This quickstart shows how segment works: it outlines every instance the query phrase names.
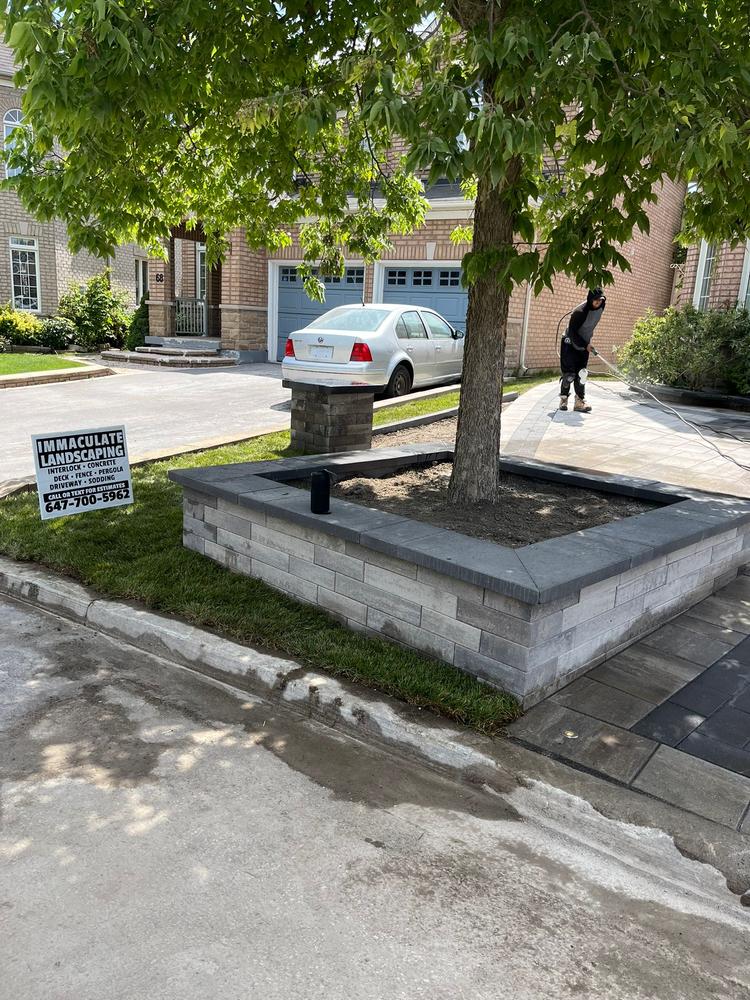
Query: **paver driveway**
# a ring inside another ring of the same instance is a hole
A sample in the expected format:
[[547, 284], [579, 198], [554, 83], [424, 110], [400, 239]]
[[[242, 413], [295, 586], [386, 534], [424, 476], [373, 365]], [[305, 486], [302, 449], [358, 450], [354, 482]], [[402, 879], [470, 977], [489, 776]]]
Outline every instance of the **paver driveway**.
[[4, 485], [34, 476], [30, 436], [35, 433], [92, 428], [109, 424], [125, 424], [131, 461], [216, 444], [256, 433], [289, 427], [289, 411], [280, 406], [291, 396], [281, 385], [281, 366], [254, 364], [210, 371], [180, 370], [118, 369], [115, 376], [74, 383], [7, 389], [0, 394], [0, 496]]

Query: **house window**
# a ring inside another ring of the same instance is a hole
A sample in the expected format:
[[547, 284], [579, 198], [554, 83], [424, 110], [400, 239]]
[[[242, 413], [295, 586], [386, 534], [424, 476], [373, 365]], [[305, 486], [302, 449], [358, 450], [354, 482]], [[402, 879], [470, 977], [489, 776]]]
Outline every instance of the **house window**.
[[13, 304], [16, 309], [34, 312], [39, 312], [41, 307], [40, 296], [39, 266], [37, 240], [19, 237], [10, 237], [10, 246]]
[[702, 241], [700, 250], [693, 302], [694, 307], [705, 312], [709, 305], [717, 252], [717, 245]]
[[[23, 128], [23, 112], [18, 109], [11, 109], [4, 114], [4, 147], [6, 154], [11, 151], [15, 143], [14, 132], [19, 128]], [[21, 168], [17, 167], [11, 168], [6, 165], [6, 176], [11, 177], [21, 173]]]
[[387, 270], [387, 284], [391, 286], [404, 286], [406, 283], [406, 270], [394, 270]]
[[356, 267], [351, 267], [347, 268], [346, 267], [345, 278], [347, 284], [351, 284], [362, 285], [364, 282], [364, 268]]
[[427, 286], [432, 286], [432, 270], [415, 270], [413, 273], [412, 285], [416, 287]]
[[198, 243], [196, 246], [196, 297], [201, 300], [206, 300], [207, 273], [206, 264], [206, 248], [204, 243]]
[[332, 276], [328, 275], [323, 277], [324, 284], [341, 284], [341, 276]]
[[135, 259], [135, 292], [136, 301], [139, 305], [144, 298], [148, 297], [149, 288], [148, 271], [148, 261], [145, 259]]
[[294, 267], [282, 267], [280, 279], [282, 283], [295, 283], [297, 280], [297, 269]]
[[439, 285], [442, 287], [458, 287], [460, 284], [460, 270], [441, 270], [439, 273]]

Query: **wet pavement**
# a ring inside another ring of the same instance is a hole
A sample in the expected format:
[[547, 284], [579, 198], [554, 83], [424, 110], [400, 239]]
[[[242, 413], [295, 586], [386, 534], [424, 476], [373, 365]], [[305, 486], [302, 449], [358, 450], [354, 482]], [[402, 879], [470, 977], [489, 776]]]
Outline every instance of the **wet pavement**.
[[2, 599], [0, 606], [0, 922], [0, 1000], [197, 1000], [216, 994], [224, 998], [410, 1000], [581, 998], [703, 1000], [708, 996], [743, 999], [750, 987], [748, 915], [714, 869], [682, 855], [662, 832], [607, 819], [579, 798], [539, 781], [511, 781], [498, 793], [451, 781], [403, 760], [24, 605]]

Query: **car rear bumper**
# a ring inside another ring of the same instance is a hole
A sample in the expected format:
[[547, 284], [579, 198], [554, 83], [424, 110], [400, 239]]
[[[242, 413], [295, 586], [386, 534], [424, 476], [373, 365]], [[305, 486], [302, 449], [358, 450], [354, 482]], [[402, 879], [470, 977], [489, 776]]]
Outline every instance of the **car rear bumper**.
[[355, 383], [380, 387], [386, 386], [389, 377], [385, 370], [369, 363], [328, 364], [297, 360], [285, 360], [282, 364], [282, 377], [302, 381], [308, 381], [312, 383], [321, 380], [328, 382]]

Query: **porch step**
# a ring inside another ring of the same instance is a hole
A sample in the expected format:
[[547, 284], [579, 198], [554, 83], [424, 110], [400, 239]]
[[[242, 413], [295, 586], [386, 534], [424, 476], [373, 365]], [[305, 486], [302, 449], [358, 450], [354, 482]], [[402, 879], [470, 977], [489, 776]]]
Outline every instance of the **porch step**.
[[219, 354], [217, 349], [186, 349], [162, 346], [142, 346], [134, 348], [136, 353], [149, 354], [164, 356], [189, 357], [215, 357]]
[[172, 336], [168, 337], [154, 336], [147, 336], [144, 343], [149, 347], [160, 347], [173, 348], [183, 350], [219, 350], [221, 345], [220, 338], [214, 338], [198, 336]]
[[181, 368], [223, 368], [237, 366], [237, 359], [214, 354], [208, 356], [184, 353], [161, 353], [118, 350], [113, 349], [102, 352], [101, 356], [104, 360], [130, 364], [147, 365]]

